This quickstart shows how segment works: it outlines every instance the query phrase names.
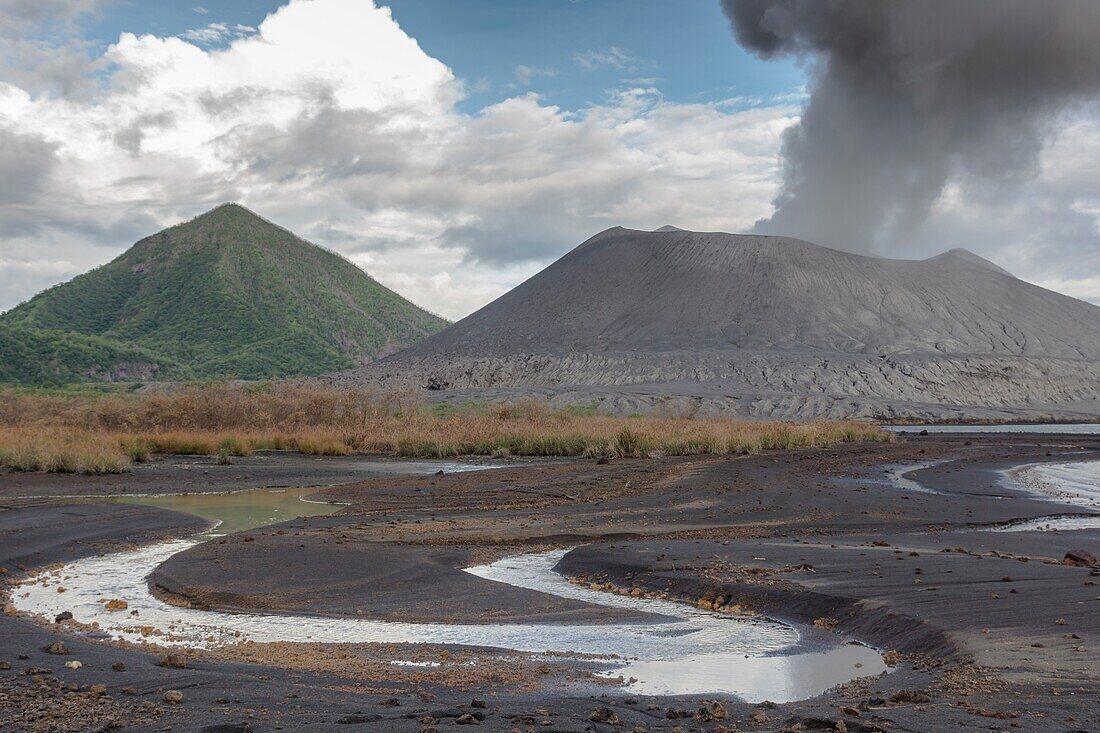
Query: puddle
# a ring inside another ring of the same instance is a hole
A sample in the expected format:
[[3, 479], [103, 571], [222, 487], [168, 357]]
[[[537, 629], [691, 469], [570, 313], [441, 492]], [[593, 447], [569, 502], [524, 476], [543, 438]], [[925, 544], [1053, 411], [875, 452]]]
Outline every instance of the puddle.
[[[877, 651], [858, 644], [809, 645], [796, 628], [764, 619], [731, 617], [664, 600], [620, 596], [569, 583], [553, 569], [566, 550], [520, 555], [466, 570], [481, 578], [604, 606], [640, 610], [660, 617], [637, 623], [572, 625], [556, 624], [472, 624], [404, 623], [355, 618], [325, 618], [276, 614], [224, 613], [174, 607], [150, 595], [147, 580], [149, 573], [168, 558], [210, 538], [206, 533], [124, 552], [85, 558], [34, 576], [13, 591], [12, 602], [19, 611], [51, 618], [65, 610], [106, 638], [203, 648], [247, 642], [424, 643], [492, 647], [532, 653], [578, 653], [600, 657], [596, 662], [604, 676], [629, 680], [625, 688], [638, 694], [730, 694], [754, 703], [765, 699], [780, 702], [807, 698], [855, 678], [887, 671]], [[233, 532], [304, 516], [327, 515], [340, 507], [307, 501], [313, 490], [255, 490], [224, 494], [126, 497], [113, 500], [152, 505], [196, 514], [218, 523], [217, 532]], [[107, 611], [106, 600], [126, 601], [124, 611]]]
[[[332, 515], [341, 505], [310, 500], [311, 496], [325, 489], [321, 487], [288, 489], [248, 489], [231, 492], [223, 492], [151, 495], [133, 495], [106, 497], [107, 501], [153, 506], [192, 514], [218, 524], [210, 532], [218, 534], [227, 534], [286, 521], [300, 517]], [[433, 474], [437, 472], [456, 473], [496, 469], [519, 465], [515, 462], [464, 460], [417, 460], [413, 461], [379, 458], [356, 462], [355, 467], [368, 473], [395, 475]]]
[[842, 677], [853, 678], [882, 672], [886, 667], [877, 653], [859, 644], [847, 644], [824, 652], [765, 657], [748, 657], [733, 660], [726, 654], [695, 655], [673, 660], [637, 660], [624, 665], [612, 675], [637, 678], [628, 688], [635, 692], [648, 695], [681, 694], [688, 690], [704, 693], [723, 693], [737, 696], [750, 702], [788, 702], [812, 697], [839, 683]]
[[319, 516], [331, 514], [340, 509], [340, 505], [310, 501], [308, 497], [322, 489], [263, 489], [247, 490], [229, 493], [198, 493], [178, 495], [110, 497], [107, 501], [153, 506], [188, 513], [217, 523], [210, 533], [226, 534], [290, 520], [298, 517]]

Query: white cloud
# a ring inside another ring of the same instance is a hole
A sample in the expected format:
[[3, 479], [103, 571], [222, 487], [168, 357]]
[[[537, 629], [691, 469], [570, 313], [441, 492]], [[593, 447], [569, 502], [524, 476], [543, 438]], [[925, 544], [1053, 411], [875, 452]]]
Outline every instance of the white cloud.
[[0, 16], [6, 20], [0, 27], [0, 31], [6, 35], [19, 33], [36, 26], [49, 25], [57, 27], [69, 26], [80, 17], [95, 13], [110, 0], [0, 0]]
[[92, 55], [92, 46], [78, 36], [81, 22], [93, 17], [112, 0], [0, 0], [0, 79], [16, 83], [29, 90], [60, 95], [79, 94], [89, 88], [88, 75], [101, 66]]
[[551, 77], [556, 75], [556, 70], [549, 68], [540, 68], [521, 64], [516, 67], [513, 73], [515, 79], [518, 85], [524, 87], [529, 86], [534, 79], [540, 77]]
[[255, 33], [257, 29], [251, 26], [236, 24], [231, 25], [219, 22], [215, 22], [201, 28], [189, 30], [181, 34], [182, 38], [200, 45], [209, 46], [226, 43], [236, 39], [243, 38]]
[[426, 54], [393, 20], [388, 10], [360, 0], [293, 0], [244, 38], [220, 38], [213, 49], [185, 38], [123, 34], [98, 61], [110, 70], [91, 96], [63, 97], [0, 81], [0, 152], [22, 168], [27, 185], [0, 187], [0, 308], [9, 307], [40, 288], [114, 257], [138, 238], [230, 199], [239, 201], [305, 237], [349, 256], [378, 279], [431, 310], [456, 318], [487, 302], [589, 236], [614, 224], [650, 228], [670, 222], [699, 229], [743, 229], [768, 212], [776, 188], [779, 138], [798, 112], [791, 104], [746, 109], [720, 105], [686, 105], [667, 102], [650, 86], [623, 89], [605, 104], [573, 114], [529, 94], [513, 97], [468, 116], [455, 107], [467, 90], [446, 65]]
[[605, 49], [588, 50], [574, 53], [572, 57], [575, 63], [583, 69], [590, 70], [605, 66], [619, 70], [636, 68], [641, 61], [616, 46], [611, 46]]
[[1087, 276], [1073, 279], [1062, 279], [1038, 280], [1036, 284], [1068, 295], [1100, 305], [1100, 276]]

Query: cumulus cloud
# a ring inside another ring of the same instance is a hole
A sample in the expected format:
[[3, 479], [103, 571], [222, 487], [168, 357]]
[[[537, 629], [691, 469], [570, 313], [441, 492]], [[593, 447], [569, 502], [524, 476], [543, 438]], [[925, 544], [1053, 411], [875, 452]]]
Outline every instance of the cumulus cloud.
[[394, 21], [388, 9], [360, 0], [292, 0], [245, 37], [224, 39], [210, 47], [189, 38], [123, 34], [97, 61], [104, 66], [95, 95], [49, 95], [9, 77], [0, 88], [0, 163], [19, 167], [28, 185], [1, 187], [0, 308], [10, 307], [42, 287], [105, 261], [139, 238], [230, 199], [240, 202], [305, 237], [345, 254], [380, 280], [415, 301], [450, 317], [460, 317], [488, 301], [602, 228], [618, 225], [652, 228], [671, 222], [691, 228], [740, 230], [768, 213], [778, 177], [777, 157], [782, 131], [796, 120], [796, 108], [787, 103], [748, 109], [720, 104], [675, 104], [647, 85], [624, 89], [601, 105], [577, 112], [562, 110], [531, 94], [521, 94], [468, 115], [457, 108], [467, 88], [446, 65], [425, 53]]

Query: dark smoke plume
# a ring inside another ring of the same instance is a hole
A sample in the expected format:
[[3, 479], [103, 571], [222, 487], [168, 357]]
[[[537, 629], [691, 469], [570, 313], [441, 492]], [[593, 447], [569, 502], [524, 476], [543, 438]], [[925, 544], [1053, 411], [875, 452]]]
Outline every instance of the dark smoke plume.
[[784, 139], [784, 180], [773, 217], [756, 225], [759, 231], [781, 233], [848, 250], [885, 250], [901, 246], [920, 224], [947, 184], [953, 180], [1011, 185], [1035, 176], [1045, 135], [1065, 107], [1100, 91], [1100, 0], [721, 0], [740, 43], [764, 59], [791, 55], [811, 65], [810, 98], [799, 123]]

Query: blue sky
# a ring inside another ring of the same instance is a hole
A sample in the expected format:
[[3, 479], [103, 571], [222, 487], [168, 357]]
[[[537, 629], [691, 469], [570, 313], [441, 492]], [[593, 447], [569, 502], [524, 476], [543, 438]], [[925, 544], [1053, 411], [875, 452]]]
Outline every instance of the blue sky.
[[[526, 90], [538, 92], [546, 102], [571, 111], [606, 102], [609, 91], [626, 84], [656, 87], [666, 99], [676, 102], [712, 102], [736, 97], [761, 99], [798, 93], [805, 81], [804, 71], [789, 61], [762, 62], [744, 51], [733, 39], [718, 0], [414, 0], [394, 0], [388, 4], [397, 22], [427, 53], [445, 63], [468, 84], [468, 95], [460, 107], [468, 113]], [[255, 27], [282, 3], [272, 0], [232, 0], [220, 2], [144, 2], [125, 0], [107, 6], [86, 33], [104, 45], [115, 42], [122, 31], [173, 36], [214, 23]]]

